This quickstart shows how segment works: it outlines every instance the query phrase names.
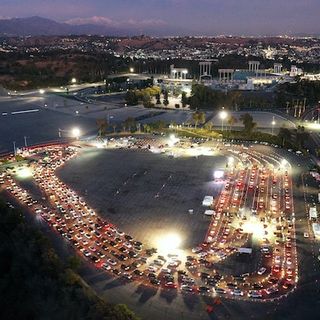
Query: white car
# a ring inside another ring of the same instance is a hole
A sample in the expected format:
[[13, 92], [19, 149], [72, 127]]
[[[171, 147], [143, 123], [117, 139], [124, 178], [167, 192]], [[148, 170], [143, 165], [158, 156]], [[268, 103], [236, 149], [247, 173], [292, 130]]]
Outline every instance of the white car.
[[243, 291], [242, 291], [239, 289], [235, 289], [231, 291], [231, 294], [235, 296], [243, 296]]
[[258, 275], [262, 275], [266, 272], [266, 268], [265, 267], [261, 267], [258, 271]]
[[248, 295], [248, 297], [255, 298], [262, 298], [262, 295], [260, 291], [253, 290], [249, 290]]
[[117, 262], [111, 259], [108, 259], [107, 262], [113, 266], [114, 266], [118, 263]]

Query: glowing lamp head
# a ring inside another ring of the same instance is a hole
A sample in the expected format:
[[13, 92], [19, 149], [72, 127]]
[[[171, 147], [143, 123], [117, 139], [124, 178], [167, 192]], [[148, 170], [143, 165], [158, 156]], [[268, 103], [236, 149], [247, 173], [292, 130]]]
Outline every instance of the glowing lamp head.
[[289, 163], [288, 162], [286, 159], [282, 159], [280, 165], [281, 168], [284, 169], [288, 166]]
[[132, 67], [129, 69], [131, 74], [132, 73], [134, 72], [134, 68]]
[[40, 94], [44, 94], [45, 92], [45, 90], [44, 89], [40, 89], [39, 92]]
[[220, 112], [219, 115], [219, 116], [221, 120], [225, 120], [226, 119], [228, 115], [226, 111], [225, 112], [224, 110]]
[[171, 147], [174, 146], [178, 141], [179, 143], [179, 138], [176, 138], [174, 134], [171, 134], [169, 137], [168, 145]]
[[17, 172], [17, 176], [22, 179], [27, 179], [32, 177], [33, 176], [33, 172], [31, 168], [27, 167], [24, 167], [20, 168]]
[[80, 129], [78, 128], [73, 128], [72, 131], [72, 136], [76, 138], [79, 138], [81, 134]]
[[230, 156], [229, 158], [228, 156], [228, 165], [233, 165], [234, 163], [234, 159], [235, 161], [234, 157]]
[[173, 233], [162, 236], [157, 242], [157, 247], [159, 250], [159, 252], [165, 253], [169, 253], [175, 250], [179, 249], [180, 246], [182, 242], [181, 238], [178, 234], [174, 233]]
[[224, 175], [224, 171], [220, 170], [218, 170], [214, 171], [214, 175], [213, 173], [214, 179], [222, 179]]
[[72, 78], [71, 81], [72, 84], [74, 84], [78, 81], [77, 80], [76, 78]]

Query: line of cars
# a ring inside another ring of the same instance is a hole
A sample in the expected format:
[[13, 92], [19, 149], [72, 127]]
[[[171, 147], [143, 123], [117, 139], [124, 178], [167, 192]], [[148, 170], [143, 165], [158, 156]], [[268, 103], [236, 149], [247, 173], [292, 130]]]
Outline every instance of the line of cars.
[[[178, 256], [171, 255], [167, 257], [158, 256], [154, 260], [152, 256], [156, 254], [156, 249], [144, 249], [142, 244], [97, 216], [94, 210], [90, 208], [80, 196], [57, 178], [55, 171], [77, 154], [75, 147], [53, 147], [38, 150], [39, 154], [45, 152], [45, 157], [34, 166], [34, 174], [35, 180], [43, 193], [43, 204], [35, 200], [24, 190], [17, 185], [12, 177], [8, 176], [8, 190], [33, 209], [35, 213], [44, 219], [59, 233], [69, 241], [78, 251], [82, 255], [96, 266], [123, 278], [128, 281], [137, 280], [144, 283], [169, 289], [178, 289], [185, 293], [198, 293], [208, 295], [215, 293], [225, 295], [254, 298], [260, 298], [277, 293], [277, 282], [267, 282], [269, 287], [259, 287], [259, 283], [250, 284], [246, 287], [244, 279], [250, 278], [250, 276], [229, 278], [211, 271], [213, 265], [209, 258], [214, 255], [217, 261], [221, 261], [231, 254], [235, 253], [238, 247], [248, 236], [232, 227], [233, 218], [230, 214], [226, 215], [225, 209], [231, 201], [236, 201], [237, 207], [243, 205], [250, 186], [250, 180], [257, 181], [258, 169], [254, 166], [254, 170], [242, 170], [229, 177], [228, 183], [221, 194], [216, 209], [217, 214], [213, 219], [213, 228], [217, 228], [216, 240], [218, 247], [207, 241], [193, 250], [194, 255], [188, 257], [183, 268]], [[269, 272], [269, 267], [261, 267], [257, 273], [258, 277], [265, 277], [265, 273]], [[272, 255], [271, 248], [268, 252], [264, 252], [264, 258], [271, 260]], [[290, 183], [287, 177], [287, 188], [289, 193]], [[290, 261], [287, 256], [285, 264], [289, 265]], [[200, 270], [211, 270], [208, 274]], [[288, 235], [287, 247], [290, 241]], [[261, 170], [262, 175], [267, 173]], [[251, 196], [251, 200], [255, 198]]]

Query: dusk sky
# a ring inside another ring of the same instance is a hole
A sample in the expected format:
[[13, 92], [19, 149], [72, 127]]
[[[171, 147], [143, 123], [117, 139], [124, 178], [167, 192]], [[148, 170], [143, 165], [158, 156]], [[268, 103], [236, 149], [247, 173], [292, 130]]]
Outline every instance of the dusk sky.
[[156, 30], [160, 33], [169, 35], [180, 34], [192, 34], [196, 35], [205, 34], [209, 35], [226, 34], [244, 34], [248, 35], [313, 33], [320, 33], [320, 24], [319, 20], [320, 0], [89, 0], [0, 0], [0, 18], [39, 16], [50, 18], [62, 22], [77, 24], [90, 23], [103, 24], [114, 27], [133, 27], [147, 34]]

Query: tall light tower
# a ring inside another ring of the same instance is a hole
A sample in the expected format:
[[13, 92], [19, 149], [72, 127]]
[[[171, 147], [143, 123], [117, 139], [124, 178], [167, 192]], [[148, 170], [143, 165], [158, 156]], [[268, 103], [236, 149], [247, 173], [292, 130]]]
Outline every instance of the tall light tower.
[[274, 127], [276, 123], [275, 121], [275, 117], [273, 116], [271, 124], [272, 126], [272, 136], [274, 133]]
[[219, 116], [221, 120], [221, 129], [223, 132], [224, 128], [224, 121], [227, 117], [228, 115], [226, 111], [225, 110], [221, 110], [223, 111], [220, 111]]

